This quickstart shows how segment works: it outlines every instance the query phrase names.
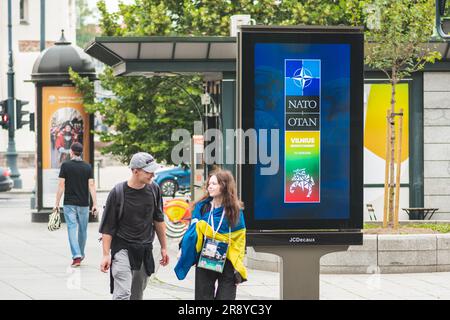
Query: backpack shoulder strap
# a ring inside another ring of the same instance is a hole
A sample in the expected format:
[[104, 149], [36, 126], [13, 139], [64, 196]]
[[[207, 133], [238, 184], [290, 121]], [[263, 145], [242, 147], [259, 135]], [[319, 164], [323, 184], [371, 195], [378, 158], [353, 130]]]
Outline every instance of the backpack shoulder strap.
[[119, 203], [119, 210], [118, 217], [118, 221], [120, 221], [123, 215], [124, 201], [124, 186], [126, 182], [126, 181], [116, 185], [114, 189], [115, 190], [116, 202]]
[[159, 187], [155, 182], [151, 181], [149, 185], [150, 189], [152, 192], [154, 203], [156, 208], [158, 202], [157, 195], [161, 194], [160, 193], [159, 191]]

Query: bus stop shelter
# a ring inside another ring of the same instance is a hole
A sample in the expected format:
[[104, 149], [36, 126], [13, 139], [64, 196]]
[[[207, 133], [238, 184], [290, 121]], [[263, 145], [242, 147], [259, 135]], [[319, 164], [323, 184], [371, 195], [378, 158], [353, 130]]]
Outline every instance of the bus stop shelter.
[[[146, 77], [161, 76], [194, 75], [201, 75], [203, 82], [204, 92], [212, 96], [212, 101], [203, 105], [202, 120], [206, 124], [205, 128], [213, 128], [220, 129], [224, 134], [226, 129], [236, 129], [236, 69], [237, 43], [235, 37], [160, 37], [150, 36], [148, 37], [98, 37], [85, 49], [86, 53], [112, 68], [114, 76], [142, 76]], [[235, 173], [236, 169], [234, 165], [224, 164], [223, 167]], [[211, 115], [212, 106], [217, 111]], [[225, 146], [227, 141], [223, 141]]]

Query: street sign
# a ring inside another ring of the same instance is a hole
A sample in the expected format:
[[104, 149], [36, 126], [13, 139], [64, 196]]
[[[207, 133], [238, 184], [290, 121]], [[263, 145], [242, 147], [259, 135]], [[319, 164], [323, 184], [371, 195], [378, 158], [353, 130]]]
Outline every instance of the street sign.
[[209, 94], [207, 93], [201, 95], [201, 104], [203, 105], [207, 105], [211, 104], [211, 98]]

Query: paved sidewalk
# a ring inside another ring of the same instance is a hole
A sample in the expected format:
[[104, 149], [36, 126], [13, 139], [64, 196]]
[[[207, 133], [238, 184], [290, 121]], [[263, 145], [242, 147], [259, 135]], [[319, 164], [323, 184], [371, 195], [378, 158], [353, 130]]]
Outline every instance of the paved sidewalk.
[[[49, 232], [44, 223], [31, 223], [30, 210], [26, 207], [30, 200], [24, 195], [7, 196], [0, 194], [0, 299], [111, 299], [109, 292], [109, 274], [102, 274], [98, 268], [101, 257], [101, 245], [98, 241], [98, 223], [89, 223], [86, 258], [81, 267], [76, 269], [70, 268], [70, 254], [65, 224], [59, 231]], [[450, 299], [450, 273], [429, 273], [425, 274], [345, 275], [321, 275], [321, 299]], [[193, 299], [194, 273], [192, 268], [185, 281], [178, 281], [173, 271], [178, 246], [177, 241], [171, 240], [169, 243], [170, 265], [166, 267], [158, 267], [145, 292], [144, 299]], [[249, 270], [249, 280], [238, 288], [238, 299], [254, 300], [279, 299], [279, 273]], [[155, 260], [160, 260], [159, 250], [155, 247]], [[106, 195], [102, 195], [99, 200], [101, 204]]]

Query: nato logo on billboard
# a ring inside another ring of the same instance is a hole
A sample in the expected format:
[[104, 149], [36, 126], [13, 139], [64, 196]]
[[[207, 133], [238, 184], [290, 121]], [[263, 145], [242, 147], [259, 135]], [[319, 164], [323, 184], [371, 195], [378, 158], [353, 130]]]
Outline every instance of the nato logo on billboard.
[[285, 140], [284, 203], [320, 203], [320, 99], [320, 71], [321, 61], [317, 59], [285, 59], [285, 93], [284, 97], [285, 109]]

